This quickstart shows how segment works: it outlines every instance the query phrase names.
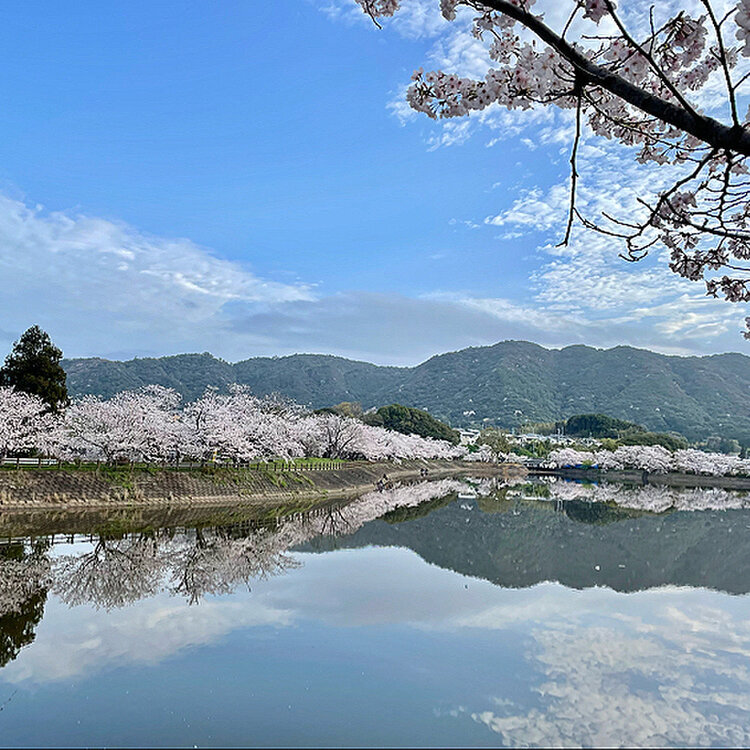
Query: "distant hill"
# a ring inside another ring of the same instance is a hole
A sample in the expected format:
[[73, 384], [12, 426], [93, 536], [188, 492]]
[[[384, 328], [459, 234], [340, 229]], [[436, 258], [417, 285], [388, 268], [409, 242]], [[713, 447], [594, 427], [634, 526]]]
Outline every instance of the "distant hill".
[[750, 357], [735, 353], [700, 357], [675, 357], [624, 346], [605, 350], [579, 345], [553, 351], [524, 341], [504, 341], [492, 346], [471, 348], [436, 356], [413, 368], [384, 367], [327, 355], [299, 354], [285, 357], [255, 358], [231, 364], [205, 353], [118, 362], [95, 358], [63, 360], [71, 396], [93, 393], [107, 397], [118, 391], [155, 383], [175, 388], [188, 400], [199, 396], [207, 385], [223, 387], [232, 382], [244, 383], [260, 395], [277, 391], [314, 409], [346, 401], [359, 401], [366, 408], [395, 402], [423, 409], [456, 427], [494, 424], [509, 428], [528, 422], [558, 421], [580, 413], [600, 413], [641, 424], [653, 431], [676, 431], [695, 441], [716, 433], [750, 445]]

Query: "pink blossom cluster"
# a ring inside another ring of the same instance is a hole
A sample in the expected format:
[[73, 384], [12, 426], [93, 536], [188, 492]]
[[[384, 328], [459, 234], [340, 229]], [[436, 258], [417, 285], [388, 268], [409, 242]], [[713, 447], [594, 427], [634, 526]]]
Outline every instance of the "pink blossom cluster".
[[622, 446], [613, 451], [602, 450], [593, 452], [580, 451], [570, 448], [555, 450], [550, 453], [547, 460], [551, 466], [559, 468], [574, 466], [594, 466], [604, 470], [613, 470], [634, 469], [660, 474], [676, 472], [716, 476], [750, 476], [750, 459], [744, 459], [734, 456], [691, 449], [679, 450], [672, 453], [660, 446], [636, 446]]
[[301, 457], [359, 458], [371, 460], [460, 458], [466, 450], [443, 441], [403, 434], [331, 414], [309, 414], [297, 405], [277, 398], [257, 398], [244, 386], [233, 385], [225, 395], [209, 388], [199, 399], [183, 405], [176, 391], [159, 386], [149, 386], [136, 391], [124, 391], [107, 400], [88, 395], [73, 402], [60, 415], [45, 414], [42, 401], [9, 389], [0, 389], [0, 457], [32, 447], [63, 460], [172, 462], [181, 458], [201, 461], [244, 462], [268, 459], [291, 459]]
[[738, 27], [736, 33], [736, 38], [743, 43], [742, 54], [746, 56], [750, 56], [750, 0], [740, 0], [737, 4], [737, 12], [735, 16], [735, 21]]
[[[588, 18], [597, 23], [608, 13], [607, 3], [603, 0], [584, 0], [584, 17]], [[611, 6], [616, 7], [614, 1]]]
[[462, 460], [473, 462], [489, 462], [522, 464], [529, 459], [525, 456], [519, 455], [513, 452], [507, 453], [493, 451], [487, 444], [482, 444], [477, 450], [466, 454]]
[[[489, 5], [479, 0], [440, 0], [440, 10], [445, 18], [454, 22], [459, 6], [473, 14], [473, 36], [485, 42], [491, 66], [481, 78], [464, 77], [450, 71], [417, 69], [406, 95], [410, 107], [434, 119], [463, 117], [492, 106], [524, 110], [544, 105], [577, 110], [593, 134], [636, 148], [638, 162], [676, 165], [674, 184], [652, 196], [639, 196], [641, 207], [635, 215], [588, 217], [575, 213], [575, 190], [571, 196], [570, 222], [575, 216], [588, 228], [619, 239], [629, 260], [641, 260], [657, 243], [667, 247], [671, 257], [670, 270], [688, 279], [706, 283], [707, 294], [734, 302], [750, 302], [750, 270], [741, 262], [750, 258], [750, 184], [747, 180], [748, 145], [727, 146], [726, 131], [730, 129], [739, 136], [750, 127], [749, 115], [739, 111], [740, 88], [747, 78], [733, 72], [740, 56], [750, 56], [750, 0], [740, 0], [727, 12], [712, 0], [701, 0], [704, 12], [694, 18], [685, 9], [670, 15], [655, 4], [647, 23], [637, 30], [629, 29], [614, 0], [515, 0]], [[693, 95], [713, 80], [723, 88], [722, 98], [728, 125], [708, 117]], [[592, 25], [608, 20], [607, 32], [577, 27], [577, 38], [570, 38], [571, 25], [553, 29], [545, 20], [563, 5], [569, 22], [579, 14]], [[356, 0], [374, 18], [393, 15], [400, 8], [398, 0]], [[534, 43], [523, 41], [531, 33]]]

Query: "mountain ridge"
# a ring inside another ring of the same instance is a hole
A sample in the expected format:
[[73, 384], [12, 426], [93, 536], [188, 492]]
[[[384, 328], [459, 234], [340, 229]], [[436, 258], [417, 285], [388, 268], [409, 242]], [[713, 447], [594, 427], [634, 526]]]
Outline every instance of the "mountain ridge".
[[552, 350], [531, 342], [512, 340], [438, 354], [413, 367], [383, 366], [333, 355], [295, 354], [276, 357], [254, 357], [231, 364], [206, 352], [122, 361], [99, 358], [64, 359], [71, 396], [89, 393], [107, 397], [120, 390], [136, 388], [154, 383], [177, 389], [187, 400], [198, 397], [208, 385], [223, 388], [234, 381], [245, 384], [261, 396], [276, 391], [314, 409], [344, 401], [360, 401], [365, 408], [396, 402], [420, 408], [457, 427], [493, 424], [510, 428], [528, 421], [546, 422], [563, 419], [573, 414], [597, 412], [640, 423], [652, 430], [675, 431], [697, 440], [717, 433], [750, 445], [750, 357], [736, 352], [701, 356], [665, 355], [629, 346], [601, 349], [579, 344]]

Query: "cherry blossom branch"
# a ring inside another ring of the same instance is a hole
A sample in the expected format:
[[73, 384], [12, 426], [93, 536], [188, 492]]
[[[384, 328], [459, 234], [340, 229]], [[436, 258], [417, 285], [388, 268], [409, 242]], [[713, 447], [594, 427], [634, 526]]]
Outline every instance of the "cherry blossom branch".
[[616, 13], [615, 7], [611, 0], [603, 0], [607, 8], [611, 17], [617, 26], [623, 37], [637, 53], [643, 56], [648, 62], [650, 66], [659, 79], [665, 84], [674, 97], [678, 100], [685, 110], [691, 114], [695, 119], [701, 117], [692, 106], [682, 95], [672, 82], [653, 58], [652, 54], [643, 48], [630, 34], [624, 24]]
[[735, 151], [744, 155], [750, 155], [750, 133], [743, 128], [729, 127], [706, 115], [696, 115], [642, 89], [607, 69], [589, 60], [580, 52], [558, 35], [538, 17], [506, 0], [482, 0], [481, 4], [497, 11], [519, 22], [555, 50], [580, 73], [585, 83], [599, 86], [640, 110], [693, 136], [717, 148]]

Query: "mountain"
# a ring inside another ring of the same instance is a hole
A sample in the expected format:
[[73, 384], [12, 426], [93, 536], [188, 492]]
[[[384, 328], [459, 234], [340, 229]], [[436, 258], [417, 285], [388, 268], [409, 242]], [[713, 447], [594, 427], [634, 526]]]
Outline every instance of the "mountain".
[[118, 362], [96, 358], [63, 360], [71, 396], [91, 393], [107, 397], [118, 391], [155, 383], [177, 389], [187, 400], [199, 396], [207, 385], [223, 387], [232, 382], [245, 383], [258, 395], [279, 392], [315, 409], [345, 401], [360, 401], [365, 408], [394, 402], [420, 408], [456, 427], [495, 424], [509, 428], [527, 422], [557, 421], [579, 413], [601, 413], [641, 424], [653, 431], [677, 431], [694, 441], [715, 433], [750, 445], [750, 357], [735, 354], [689, 357], [668, 356], [625, 346], [605, 350], [579, 345], [553, 351], [525, 341], [504, 341], [492, 346], [471, 348], [435, 356], [414, 368], [384, 367], [327, 355], [300, 354], [283, 357], [259, 357], [231, 364], [205, 353]]

